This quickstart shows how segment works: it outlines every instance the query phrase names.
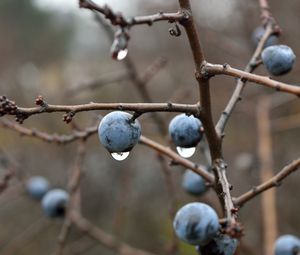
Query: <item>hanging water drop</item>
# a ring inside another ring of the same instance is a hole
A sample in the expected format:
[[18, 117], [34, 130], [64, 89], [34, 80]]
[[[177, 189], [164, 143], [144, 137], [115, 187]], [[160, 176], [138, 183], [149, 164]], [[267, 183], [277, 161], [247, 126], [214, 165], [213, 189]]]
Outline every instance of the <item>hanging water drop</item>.
[[184, 158], [188, 158], [194, 155], [195, 151], [196, 151], [196, 147], [185, 148], [181, 147], [177, 146], [179, 147], [176, 147], [177, 151], [180, 156]]
[[116, 153], [111, 153], [111, 155], [115, 160], [120, 161], [124, 160], [128, 157], [130, 152], [114, 152]]
[[125, 49], [121, 50], [117, 53], [117, 60], [121, 61], [122, 60], [127, 56], [128, 50], [126, 47]]

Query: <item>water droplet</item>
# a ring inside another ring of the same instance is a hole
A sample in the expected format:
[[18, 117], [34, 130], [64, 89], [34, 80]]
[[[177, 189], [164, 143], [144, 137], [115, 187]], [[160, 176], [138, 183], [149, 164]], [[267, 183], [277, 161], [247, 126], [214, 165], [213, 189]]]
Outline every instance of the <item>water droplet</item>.
[[120, 50], [117, 54], [117, 60], [119, 60], [119, 61], [124, 59], [127, 55], [128, 51], [127, 47], [126, 49]]
[[115, 160], [120, 161], [124, 160], [128, 157], [130, 152], [114, 152], [116, 153], [111, 153], [111, 155]]
[[195, 151], [196, 151], [196, 147], [185, 148], [181, 147], [177, 146], [179, 147], [176, 147], [177, 151], [180, 156], [184, 158], [188, 158], [194, 155]]

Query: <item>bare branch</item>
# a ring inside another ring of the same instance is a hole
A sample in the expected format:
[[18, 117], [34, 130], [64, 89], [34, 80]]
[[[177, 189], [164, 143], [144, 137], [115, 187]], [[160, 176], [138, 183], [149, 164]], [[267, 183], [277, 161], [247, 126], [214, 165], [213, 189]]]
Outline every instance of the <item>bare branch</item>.
[[[183, 112], [188, 114], [192, 114], [198, 117], [200, 109], [198, 104], [187, 104], [165, 103], [97, 103], [91, 102], [87, 104], [71, 105], [50, 105], [43, 101], [43, 105], [36, 107], [29, 108], [19, 107], [14, 102], [7, 99], [6, 97], [2, 96], [0, 99], [0, 103], [4, 101], [4, 106], [0, 104], [0, 116], [6, 115], [12, 115], [16, 116], [16, 120], [21, 123], [30, 116], [45, 113], [61, 112], [65, 112], [66, 114], [63, 119], [68, 123], [71, 121], [75, 114], [79, 112], [101, 110], [108, 110], [131, 111], [137, 112], [140, 114], [151, 112]], [[9, 107], [5, 108], [8, 103]]]
[[[237, 102], [241, 100], [241, 95], [243, 91], [247, 81], [243, 79], [239, 79], [238, 81], [235, 89], [220, 118], [216, 126], [216, 129], [220, 136], [224, 133], [225, 127], [231, 115], [237, 104]], [[273, 23], [269, 22], [265, 30], [264, 34], [260, 40], [255, 51], [252, 56], [250, 60], [246, 66], [244, 70], [246, 72], [252, 73], [256, 68], [258, 66], [257, 62], [263, 49], [265, 43], [270, 36], [273, 32]]]
[[214, 181], [214, 176], [206, 171], [196, 164], [186, 159], [181, 157], [175, 152], [169, 148], [162, 145], [144, 136], [140, 136], [140, 143], [149, 147], [166, 156], [173, 160], [175, 163], [183, 166], [191, 170], [200, 175], [206, 180], [211, 183], [215, 182]]
[[265, 191], [269, 189], [274, 187], [278, 187], [282, 181], [292, 173], [299, 169], [300, 165], [300, 158], [295, 160], [291, 163], [286, 166], [281, 170], [273, 177], [272, 178], [256, 187], [253, 188], [247, 192], [243, 194], [234, 200], [235, 205], [238, 206], [243, 206], [244, 204], [260, 194]]
[[118, 25], [123, 27], [127, 26], [131, 27], [132, 26], [145, 24], [147, 25], [151, 25], [155, 22], [162, 21], [174, 22], [177, 21], [179, 22], [185, 19], [186, 19], [186, 14], [182, 13], [183, 12], [172, 13], [168, 13], [160, 12], [156, 14], [145, 16], [138, 16], [130, 18], [125, 18], [122, 14], [118, 13], [115, 13], [110, 7], [106, 5], [102, 6], [98, 5], [92, 1], [90, 0], [79, 0], [79, 6], [82, 8], [88, 9], [99, 12], [100, 13], [104, 15], [106, 19], [110, 20], [110, 22], [114, 25]]
[[9, 182], [14, 175], [14, 171], [10, 169], [5, 169], [5, 173], [4, 174], [1, 178], [0, 183], [0, 194], [8, 187], [9, 183]]
[[79, 139], [87, 139], [94, 134], [97, 133], [97, 126], [95, 126], [89, 127], [82, 131], [75, 131], [71, 134], [70, 135], [66, 135], [48, 134], [49, 133], [38, 131], [40, 130], [26, 128], [22, 126], [7, 119], [4, 118], [0, 120], [0, 126], [14, 130], [22, 135], [32, 137], [34, 137], [46, 142], [51, 143], [55, 143], [61, 145], [65, 145], [73, 142]]
[[275, 89], [278, 91], [280, 91], [296, 95], [296, 96], [300, 96], [300, 87], [295, 85], [292, 85], [277, 81], [265, 76], [258, 75], [249, 73], [249, 72], [242, 71], [238, 69], [230, 67], [228, 64], [223, 65], [206, 63], [203, 69], [203, 71], [207, 73], [207, 75], [219, 75], [221, 74], [230, 76], [256, 83], [261, 85]]
[[71, 221], [80, 229], [80, 230], [84, 232], [92, 238], [96, 240], [103, 245], [108, 248], [115, 251], [116, 252], [121, 255], [153, 255], [155, 254], [149, 252], [138, 249], [133, 247], [126, 243], [118, 241], [115, 237], [105, 232], [101, 229], [98, 227], [96, 227], [87, 220], [81, 216], [78, 212], [74, 211], [70, 212]]

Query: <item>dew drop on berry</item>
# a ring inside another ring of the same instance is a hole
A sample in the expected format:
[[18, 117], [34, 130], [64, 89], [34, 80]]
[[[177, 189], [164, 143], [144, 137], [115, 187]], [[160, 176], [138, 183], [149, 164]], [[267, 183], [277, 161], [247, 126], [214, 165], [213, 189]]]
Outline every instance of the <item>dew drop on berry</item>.
[[111, 153], [111, 155], [115, 160], [120, 161], [124, 160], [129, 156], [130, 152], [114, 152], [116, 153]]
[[195, 151], [196, 151], [196, 147], [185, 148], [181, 147], [177, 146], [179, 147], [176, 147], [177, 151], [180, 156], [184, 158], [188, 158], [194, 155]]

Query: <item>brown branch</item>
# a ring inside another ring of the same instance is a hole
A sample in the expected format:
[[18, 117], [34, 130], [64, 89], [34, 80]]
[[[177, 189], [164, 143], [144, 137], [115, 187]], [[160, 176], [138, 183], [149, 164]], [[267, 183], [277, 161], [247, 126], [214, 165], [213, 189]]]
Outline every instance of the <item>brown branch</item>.
[[0, 183], [0, 194], [8, 187], [9, 183], [9, 182], [14, 175], [14, 171], [10, 169], [5, 169], [5, 173], [4, 174], [1, 178]]
[[43, 217], [38, 218], [14, 237], [9, 243], [5, 245], [1, 251], [1, 255], [11, 255], [16, 254], [18, 250], [22, 249], [28, 240], [30, 240], [36, 235], [42, 231], [46, 231], [45, 230], [49, 225], [49, 221], [46, 221], [45, 217], [41, 216]]
[[[170, 170], [170, 165], [166, 162], [165, 158], [161, 155], [157, 153], [158, 160], [160, 164], [162, 172], [163, 172], [164, 176], [165, 185], [167, 190], [167, 193], [169, 201], [169, 216], [171, 225], [173, 224], [173, 220], [175, 217], [177, 210], [177, 202], [176, 189], [175, 187], [171, 169]], [[166, 253], [171, 255], [173, 254], [177, 254], [178, 252], [179, 245], [179, 241], [174, 231], [172, 231], [172, 237], [170, 243], [166, 249]]]
[[97, 241], [107, 248], [112, 250], [116, 252], [121, 255], [155, 255], [152, 253], [135, 248], [126, 243], [118, 241], [115, 237], [105, 232], [101, 229], [97, 227], [96, 227], [83, 217], [77, 212], [73, 211], [69, 213], [72, 221], [76, 226], [78, 228], [89, 236]]
[[269, 189], [274, 187], [278, 187], [282, 181], [292, 173], [299, 169], [300, 165], [300, 158], [295, 160], [291, 163], [286, 166], [282, 169], [274, 176], [270, 179], [256, 187], [253, 188], [240, 196], [234, 200], [235, 205], [238, 206], [242, 206], [249, 201], [263, 192]]
[[72, 134], [68, 135], [63, 135], [51, 134], [44, 132], [38, 131], [40, 130], [26, 128], [21, 125], [4, 118], [0, 120], [0, 126], [13, 130], [17, 132], [21, 135], [32, 137], [36, 138], [49, 143], [55, 143], [61, 145], [65, 145], [73, 142], [79, 139], [87, 139], [94, 134], [97, 133], [97, 126], [95, 126], [89, 127], [82, 131], [74, 131]]
[[98, 5], [92, 1], [90, 0], [79, 0], [79, 4], [80, 8], [83, 8], [91, 10], [96, 11], [104, 15], [106, 19], [110, 20], [113, 26], [114, 25], [118, 25], [123, 27], [127, 26], [129, 27], [137, 25], [143, 25], [141, 24], [151, 25], [155, 22], [162, 21], [174, 22], [184, 20], [186, 15], [180, 12], [174, 13], [168, 13], [160, 12], [156, 14], [145, 16], [138, 16], [130, 18], [126, 18], [120, 13], [115, 13], [110, 7], [106, 5], [102, 6]]
[[261, 17], [263, 21], [263, 23], [267, 23], [269, 20], [273, 18], [272, 14], [270, 10], [269, 3], [268, 5], [268, 0], [258, 0], [261, 11]]
[[[269, 96], [262, 96], [257, 104], [256, 113], [256, 118], [258, 130], [258, 151], [260, 162], [261, 167], [260, 172], [260, 177], [262, 183], [272, 178], [273, 174], [273, 165], [272, 146], [271, 125], [270, 120], [271, 100]], [[276, 240], [277, 236], [277, 221], [276, 198], [276, 190], [269, 190], [263, 193], [261, 198], [262, 214], [263, 228], [264, 250], [264, 254], [269, 255], [273, 255], [273, 246]]]
[[74, 166], [70, 175], [69, 180], [68, 189], [69, 187], [70, 200], [69, 205], [67, 209], [66, 216], [58, 238], [58, 245], [54, 255], [63, 255], [67, 239], [69, 235], [72, 224], [69, 214], [70, 211], [76, 211], [80, 212], [80, 191], [79, 186], [82, 174], [82, 170], [84, 158], [86, 153], [86, 145], [84, 140], [79, 140]]
[[[227, 123], [238, 102], [241, 100], [241, 95], [245, 87], [247, 81], [243, 79], [239, 79], [237, 83], [236, 87], [230, 99], [221, 115], [219, 120], [216, 125], [216, 129], [220, 136], [223, 134]], [[269, 22], [265, 30], [264, 34], [260, 40], [250, 60], [246, 66], [244, 70], [246, 72], [251, 73], [257, 68], [259, 64], [257, 62], [263, 49], [265, 43], [270, 36], [273, 32], [273, 27], [274, 27], [272, 22]]]
[[87, 111], [104, 110], [109, 110], [132, 111], [137, 112], [141, 114], [149, 112], [182, 112], [192, 114], [198, 117], [200, 109], [198, 104], [187, 104], [165, 103], [97, 103], [91, 102], [87, 104], [71, 105], [51, 105], [44, 102], [41, 106], [29, 108], [20, 107], [16, 106], [14, 102], [2, 97], [4, 100], [13, 105], [13, 108], [9, 107], [8, 109], [0, 105], [0, 116], [6, 115], [12, 115], [16, 116], [16, 120], [22, 123], [24, 120], [30, 116], [45, 113], [61, 112], [65, 112], [64, 121], [70, 122], [76, 113], [81, 112]]
[[206, 180], [211, 183], [215, 182], [214, 181], [214, 176], [203, 169], [198, 165], [195, 163], [191, 161], [181, 157], [175, 152], [169, 148], [162, 145], [144, 136], [140, 136], [140, 143], [149, 147], [173, 160], [174, 163], [181, 165], [191, 170], [200, 175]]
[[[206, 171], [202, 169], [196, 164], [188, 160], [181, 157], [175, 152], [169, 148], [162, 145], [148, 138], [141, 136], [140, 143], [147, 146], [168, 157], [178, 164], [183, 166], [192, 170], [200, 175], [209, 182], [214, 182], [214, 177]], [[97, 126], [93, 126], [86, 129], [91, 131], [89, 133], [85, 131], [80, 132], [81, 135], [75, 135], [80, 133], [78, 131], [74, 131], [74, 133], [70, 135], [66, 136], [64, 135], [60, 136], [56, 136], [56, 140], [57, 140], [59, 144], [66, 144], [81, 139], [86, 139], [92, 135], [97, 133]], [[42, 132], [36, 130], [33, 135], [31, 129], [25, 128], [18, 124], [15, 123], [11, 126], [4, 126], [6, 127], [10, 127], [14, 130], [22, 134], [39, 139], [46, 142], [53, 141], [53, 135]], [[70, 137], [65, 140], [64, 137]], [[86, 133], [86, 136], [82, 135]]]
[[267, 87], [272, 88], [278, 91], [284, 92], [296, 95], [296, 96], [300, 96], [300, 87], [295, 85], [292, 85], [277, 81], [270, 78], [266, 76], [264, 76], [253, 74], [234, 68], [231, 67], [227, 64], [222, 65], [206, 63], [203, 69], [207, 74], [212, 76], [215, 75], [226, 75], [234, 77], [256, 83]]
[[235, 209], [230, 192], [230, 185], [228, 182], [226, 174], [226, 165], [224, 162], [222, 152], [222, 145], [221, 138], [215, 128], [212, 116], [211, 103], [210, 86], [209, 81], [210, 77], [206, 71], [206, 63], [203, 51], [200, 42], [199, 37], [191, 11], [190, 0], [178, 0], [183, 13], [186, 12], [188, 19], [181, 23], [184, 27], [189, 40], [190, 47], [192, 51], [196, 72], [195, 72], [199, 87], [200, 93], [201, 115], [200, 113], [201, 120], [203, 124], [209, 147], [212, 160], [215, 179], [215, 189], [222, 205], [228, 222], [228, 229], [236, 225], [236, 220]]

